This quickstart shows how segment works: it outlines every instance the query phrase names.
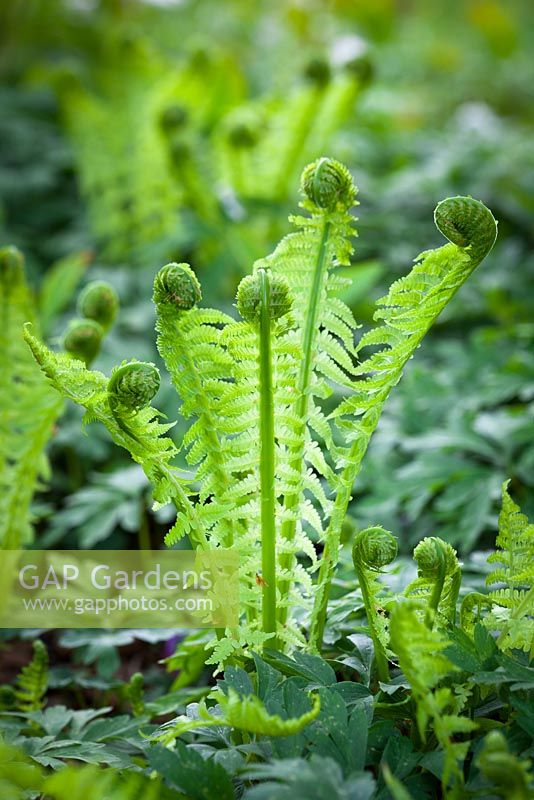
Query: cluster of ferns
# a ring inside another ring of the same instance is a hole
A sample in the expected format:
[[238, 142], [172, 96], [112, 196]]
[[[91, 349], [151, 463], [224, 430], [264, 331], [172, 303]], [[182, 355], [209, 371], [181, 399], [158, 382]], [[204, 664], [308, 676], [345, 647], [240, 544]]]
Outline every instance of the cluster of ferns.
[[[302, 214], [289, 218], [294, 228], [268, 257], [256, 261], [236, 291], [239, 320], [201, 304], [201, 286], [190, 265], [173, 263], [162, 268], [155, 277], [153, 296], [157, 314], [157, 346], [179, 397], [181, 415], [192, 422], [181, 444], [193, 473], [187, 476], [173, 465], [178, 448], [152, 402], [160, 386], [160, 371], [151, 363], [132, 361], [117, 366], [109, 378], [68, 354], [51, 353], [28, 328], [25, 336], [40, 366], [58, 392], [86, 408], [86, 421], [101, 421], [117, 444], [127, 450], [151, 480], [156, 504], [175, 503], [178, 518], [165, 539], [170, 547], [186, 535], [194, 549], [234, 548], [239, 554], [242, 622], [238, 629], [219, 630], [213, 640], [212, 663], [223, 663], [247, 649], [305, 647], [318, 652], [323, 640], [329, 594], [339, 554], [341, 530], [364, 454], [389, 394], [436, 318], [493, 246], [498, 228], [492, 214], [481, 202], [467, 196], [444, 199], [435, 209], [435, 223], [449, 243], [418, 255], [410, 272], [392, 284], [387, 295], [377, 302], [376, 325], [355, 342], [356, 321], [338, 294], [348, 285], [341, 269], [351, 261], [356, 189], [349, 171], [334, 159], [320, 158], [305, 168], [301, 178]], [[446, 585], [452, 599], [455, 587]]]

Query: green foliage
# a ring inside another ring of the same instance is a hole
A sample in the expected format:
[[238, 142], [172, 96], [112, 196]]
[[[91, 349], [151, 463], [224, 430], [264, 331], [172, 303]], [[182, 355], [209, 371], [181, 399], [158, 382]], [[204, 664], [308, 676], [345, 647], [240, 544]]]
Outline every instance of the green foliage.
[[144, 692], [144, 681], [142, 673], [134, 673], [130, 679], [125, 689], [125, 693], [130, 704], [135, 717], [143, 716], [145, 711]]
[[532, 763], [528, 760], [520, 760], [510, 752], [505, 737], [498, 731], [493, 731], [485, 737], [482, 748], [477, 758], [477, 765], [487, 781], [491, 783], [498, 795], [513, 800], [527, 800], [531, 795], [533, 779], [530, 770]]
[[418, 578], [407, 587], [406, 592], [407, 596], [425, 600], [428, 604], [429, 622], [433, 624], [432, 616], [437, 614], [440, 622], [445, 625], [454, 623], [461, 580], [461, 571], [456, 552], [451, 545], [436, 537], [427, 537], [420, 542], [415, 549], [413, 555], [418, 567]]
[[458, 762], [465, 760], [469, 744], [457, 740], [458, 736], [469, 732], [476, 728], [476, 722], [459, 715], [462, 705], [460, 697], [455, 696], [450, 688], [442, 686], [436, 688], [455, 666], [442, 654], [447, 645], [447, 640], [443, 634], [432, 630], [417, 618], [417, 604], [413, 601], [406, 601], [395, 606], [391, 616], [390, 643], [399, 660], [399, 664], [410, 684], [416, 706], [416, 718], [419, 735], [426, 742], [428, 725], [432, 729], [444, 754], [444, 764], [442, 782], [445, 791], [451, 779], [455, 787], [463, 784], [463, 776]]
[[37, 711], [44, 706], [44, 696], [47, 690], [49, 678], [48, 668], [49, 664], [47, 648], [41, 640], [37, 639], [33, 643], [33, 659], [22, 670], [17, 679], [17, 686], [15, 692], [15, 700], [18, 709], [25, 712]]
[[22, 336], [22, 325], [36, 316], [32, 295], [25, 278], [23, 257], [16, 248], [7, 247], [0, 250], [0, 404], [1, 408], [0, 437], [0, 546], [4, 549], [14, 549], [31, 540], [30, 505], [40, 479], [46, 475], [47, 468], [43, 452], [63, 404], [59, 397], [43, 378], [42, 372], [36, 370], [34, 360], [30, 357]]
[[[243, 611], [248, 623], [215, 642], [214, 662], [223, 662], [246, 646], [257, 647], [274, 634], [287, 646], [302, 644], [302, 635], [287, 610], [299, 606], [310, 607], [311, 577], [317, 566], [314, 537], [325, 542], [311, 616], [310, 647], [320, 648], [331, 581], [338, 556], [341, 527], [363, 456], [386, 399], [431, 324], [493, 245], [497, 223], [483, 204], [470, 198], [450, 198], [436, 208], [436, 222], [456, 242], [421, 255], [411, 273], [393, 285], [374, 316], [383, 323], [363, 336], [358, 348], [383, 347], [356, 366], [353, 315], [336, 294], [346, 283], [335, 269], [349, 262], [355, 188], [347, 168], [335, 160], [322, 158], [305, 169], [302, 180], [303, 206], [310, 216], [291, 218], [298, 230], [284, 238], [273, 254], [257, 262], [238, 290], [238, 306], [246, 320], [237, 323], [221, 312], [200, 308], [200, 287], [188, 264], [169, 264], [157, 274], [154, 285], [159, 348], [182, 402], [182, 416], [195, 418], [184, 438], [188, 462], [196, 466], [197, 490], [170, 465], [176, 449], [149, 404], [159, 387], [159, 373], [153, 364], [131, 361], [113, 369], [109, 382], [101, 373], [87, 371], [82, 364], [48, 352], [27, 330], [25, 335], [41, 367], [60, 392], [87, 407], [86, 421], [103, 421], [115, 442], [126, 448], [154, 484], [157, 503], [175, 502], [178, 520], [166, 540], [172, 544], [188, 533], [194, 546], [213, 547], [234, 544], [240, 555]], [[347, 395], [327, 418], [323, 409], [324, 399], [331, 397], [334, 384]], [[429, 604], [437, 610], [446, 575], [438, 568], [436, 599]], [[303, 551], [311, 562], [307, 570], [295, 557]], [[445, 591], [454, 596], [456, 578], [451, 577]], [[378, 617], [369, 599], [370, 621]], [[387, 680], [384, 656], [380, 674]], [[262, 551], [261, 566], [257, 559], [258, 544]]]
[[202, 701], [196, 708], [194, 717], [188, 716], [180, 717], [164, 725], [160, 732], [154, 734], [153, 739], [167, 745], [187, 732], [200, 728], [226, 726], [236, 730], [259, 736], [277, 737], [292, 736], [299, 733], [310, 723], [318, 717], [321, 707], [320, 698], [317, 694], [312, 697], [312, 709], [296, 718], [283, 718], [276, 714], [270, 714], [259, 698], [251, 694], [243, 696], [230, 686], [226, 695], [219, 692], [214, 699], [219, 700], [213, 715]]
[[106, 798], [106, 800], [131, 800], [143, 797], [147, 800], [158, 800], [162, 797], [159, 779], [155, 781], [138, 774], [123, 774], [117, 771], [107, 770], [102, 770], [95, 766], [91, 765], [79, 769], [68, 767], [46, 779], [43, 787], [47, 795], [56, 800], [81, 800], [91, 794], [96, 797]]
[[383, 568], [395, 560], [397, 553], [397, 541], [391, 533], [380, 527], [373, 527], [359, 532], [355, 537], [352, 549], [352, 557], [364, 603], [369, 627], [374, 647], [374, 654], [380, 680], [388, 683], [389, 677], [386, 650], [388, 642], [387, 623], [385, 618], [381, 613], [383, 600], [379, 597], [383, 590], [383, 586], [379, 583], [377, 573], [381, 572]]
[[503, 565], [487, 576], [486, 582], [489, 586], [499, 583], [505, 584], [504, 588], [493, 589], [489, 595], [494, 607], [484, 621], [489, 629], [499, 631], [498, 645], [505, 651], [515, 648], [523, 649], [534, 656], [534, 526], [521, 511], [508, 494], [508, 482], [504, 482], [502, 490], [502, 507], [499, 519], [499, 533], [496, 540], [497, 550], [489, 556], [488, 562]]

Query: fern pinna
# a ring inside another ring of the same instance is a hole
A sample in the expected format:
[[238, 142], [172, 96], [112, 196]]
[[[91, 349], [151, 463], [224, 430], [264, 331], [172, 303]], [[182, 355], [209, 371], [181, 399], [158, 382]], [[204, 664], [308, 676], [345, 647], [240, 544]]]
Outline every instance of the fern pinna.
[[[462, 600], [461, 623], [466, 630], [471, 631], [475, 622], [483, 617], [483, 622], [490, 631], [500, 632], [496, 643], [506, 652], [517, 648], [528, 653], [531, 660], [534, 656], [534, 526], [511, 498], [508, 492], [509, 480], [502, 485], [502, 505], [499, 517], [499, 530], [496, 542], [497, 549], [488, 556], [488, 563], [501, 565], [486, 577], [487, 586], [494, 587], [488, 594], [470, 593]], [[489, 612], [481, 616], [481, 608]]]
[[[188, 264], [169, 264], [157, 274], [154, 285], [159, 349], [180, 398], [182, 415], [192, 421], [182, 444], [194, 473], [193, 479], [182, 474], [171, 463], [177, 449], [150, 404], [158, 385], [155, 366], [132, 361], [116, 368], [110, 379], [48, 350], [27, 330], [27, 340], [46, 374], [61, 393], [87, 407], [86, 419], [104, 422], [117, 444], [127, 448], [153, 482], [157, 502], [174, 502], [178, 511], [176, 523], [166, 538], [170, 546], [186, 534], [195, 548], [235, 547], [239, 553], [243, 623], [237, 630], [218, 631], [212, 662], [222, 662], [249, 647], [258, 648], [266, 642], [283, 647], [321, 647], [329, 590], [338, 557], [341, 528], [363, 457], [388, 395], [435, 319], [491, 248], [496, 236], [496, 221], [483, 203], [468, 197], [449, 198], [438, 205], [434, 221], [451, 243], [419, 255], [410, 274], [394, 283], [374, 314], [379, 324], [354, 345], [355, 319], [338, 294], [348, 283], [339, 271], [351, 257], [356, 189], [347, 168], [332, 159], [321, 158], [304, 169], [301, 186], [305, 214], [290, 218], [295, 228], [268, 257], [257, 261], [238, 289], [237, 306], [243, 320], [201, 306], [201, 286]], [[446, 553], [436, 552], [436, 565], [422, 572], [413, 593], [428, 592], [433, 613], [452, 619], [451, 603], [457, 589]], [[311, 615], [310, 639], [307, 646], [297, 620], [304, 612]], [[324, 401], [338, 388], [344, 397], [327, 416]], [[374, 349], [364, 360], [357, 360], [369, 347]]]

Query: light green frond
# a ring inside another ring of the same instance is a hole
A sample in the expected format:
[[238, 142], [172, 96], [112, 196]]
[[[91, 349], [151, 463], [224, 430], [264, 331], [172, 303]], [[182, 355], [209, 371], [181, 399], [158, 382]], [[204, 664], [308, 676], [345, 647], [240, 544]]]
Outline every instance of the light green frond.
[[227, 695], [217, 691], [218, 705], [213, 713], [206, 707], [205, 700], [194, 707], [195, 715], [179, 717], [166, 724], [152, 736], [153, 740], [168, 744], [183, 734], [196, 729], [224, 726], [258, 736], [278, 737], [296, 735], [319, 716], [321, 706], [319, 694], [311, 694], [312, 709], [299, 717], [284, 719], [278, 715], [269, 713], [260, 699], [254, 695], [241, 696], [230, 687]]
[[469, 197], [454, 197], [443, 201], [436, 207], [435, 218], [438, 229], [452, 242], [440, 248], [422, 253], [408, 275], [394, 282], [386, 296], [379, 300], [375, 318], [380, 324], [361, 338], [358, 348], [359, 355], [369, 347], [373, 350], [354, 370], [358, 378], [353, 385], [354, 394], [342, 402], [331, 415], [345, 444], [338, 452], [343, 467], [337, 478], [336, 499], [326, 536], [326, 541], [310, 637], [314, 646], [319, 647], [325, 620], [326, 600], [338, 554], [341, 528], [352, 493], [353, 486], [372, 435], [378, 423], [381, 412], [390, 392], [400, 379], [405, 366], [440, 313], [491, 249], [497, 235], [497, 225], [491, 213], [481, 202]]
[[448, 644], [446, 637], [440, 632], [429, 628], [421, 619], [419, 612], [420, 606], [415, 600], [396, 603], [391, 614], [390, 637], [391, 648], [398, 658], [399, 665], [411, 685], [413, 698], [416, 704], [416, 716], [420, 737], [426, 742], [429, 727], [433, 731], [444, 754], [442, 785], [445, 791], [451, 782], [457, 790], [463, 785], [463, 774], [458, 764], [465, 759], [469, 744], [456, 740], [459, 734], [472, 731], [477, 726], [470, 718], [460, 716], [458, 702], [450, 688], [439, 685], [455, 667], [443, 653]]
[[499, 518], [499, 531], [496, 541], [497, 550], [489, 556], [488, 562], [503, 565], [487, 576], [486, 582], [489, 586], [500, 583], [506, 586], [490, 591], [489, 598], [493, 604], [493, 608], [484, 620], [484, 624], [491, 630], [501, 631], [497, 642], [502, 649], [507, 650], [517, 648], [533, 653], [534, 649], [534, 526], [511, 498], [508, 492], [509, 481], [505, 481], [502, 488], [502, 506]]
[[63, 401], [50, 386], [36, 364], [24, 341], [22, 328], [26, 322], [35, 320], [34, 300], [25, 279], [23, 257], [16, 248], [7, 247], [0, 250], [0, 404], [2, 411], [0, 418], [0, 547], [4, 549], [16, 549], [31, 540], [30, 505], [40, 479], [46, 472], [45, 446], [52, 434], [53, 426], [63, 407]]
[[[188, 496], [188, 485], [169, 463], [177, 450], [167, 434], [172, 425], [157, 422], [158, 412], [149, 405], [138, 409], [128, 409], [121, 406], [115, 407], [112, 398], [108, 393], [110, 382], [101, 372], [88, 370], [82, 362], [65, 355], [53, 353], [32, 334], [28, 325], [24, 335], [35, 359], [52, 385], [63, 396], [86, 408], [85, 422], [98, 421], [106, 427], [115, 443], [128, 451], [133, 459], [141, 466], [153, 484], [155, 500], [161, 504], [173, 502], [176, 506], [184, 531], [190, 534], [194, 544], [206, 545], [205, 535], [195, 510]], [[136, 367], [140, 362], [129, 362]]]

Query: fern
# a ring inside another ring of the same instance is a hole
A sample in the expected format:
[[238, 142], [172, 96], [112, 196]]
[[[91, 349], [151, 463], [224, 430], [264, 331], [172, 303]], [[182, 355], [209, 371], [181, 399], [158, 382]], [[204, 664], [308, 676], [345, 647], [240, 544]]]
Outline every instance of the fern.
[[349, 67], [333, 71], [328, 62], [321, 59], [313, 59], [306, 70], [305, 80], [283, 99], [269, 98], [233, 110], [223, 124], [219, 146], [222, 177], [235, 191], [239, 197], [274, 202], [285, 201], [305, 164], [319, 156], [330, 144], [332, 136], [349, 120], [364, 83]]
[[448, 644], [446, 637], [439, 631], [430, 629], [420, 618], [418, 612], [420, 605], [412, 599], [396, 604], [391, 614], [390, 637], [391, 648], [397, 654], [400, 666], [410, 684], [416, 707], [416, 718], [419, 735], [424, 743], [427, 739], [429, 726], [434, 733], [444, 753], [444, 765], [442, 783], [445, 793], [450, 779], [455, 787], [463, 785], [463, 775], [457, 763], [465, 759], [470, 743], [457, 741], [458, 735], [469, 732], [476, 728], [476, 724], [466, 717], [459, 716], [459, 701], [448, 687], [438, 685], [456, 668], [443, 653]]
[[497, 225], [490, 211], [480, 202], [469, 197], [455, 197], [443, 201], [436, 207], [435, 220], [438, 229], [452, 242], [438, 249], [422, 252], [410, 274], [393, 283], [386, 296], [379, 301], [375, 319], [382, 321], [381, 325], [365, 334], [359, 342], [358, 353], [370, 346], [379, 348], [359, 364], [355, 372], [360, 378], [353, 386], [353, 392], [331, 414], [345, 443], [337, 457], [342, 469], [336, 476], [335, 488], [336, 497], [325, 538], [325, 546], [320, 569], [310, 636], [312, 647], [319, 648], [322, 640], [329, 590], [338, 555], [341, 529], [356, 478], [368, 445], [390, 392], [400, 379], [405, 366], [436, 319], [458, 290], [491, 249], [496, 237]]
[[0, 250], [0, 405], [2, 409], [0, 420], [0, 547], [4, 549], [16, 549], [31, 540], [30, 505], [40, 480], [46, 473], [47, 466], [43, 454], [44, 448], [51, 435], [54, 424], [62, 409], [63, 401], [48, 385], [27, 349], [22, 336], [24, 322], [36, 319], [33, 298], [25, 280], [22, 254], [14, 248], [8, 247]]
[[378, 596], [383, 588], [377, 579], [376, 573], [381, 571], [383, 567], [392, 562], [397, 554], [397, 543], [392, 534], [380, 527], [372, 527], [359, 532], [355, 537], [352, 552], [354, 566], [357, 574], [366, 612], [370, 632], [374, 647], [374, 656], [377, 667], [379, 679], [385, 683], [389, 682], [389, 674], [386, 651], [388, 640], [385, 618], [379, 613], [380, 606]]
[[[120, 366], [122, 380], [118, 386], [113, 377], [108, 380], [102, 373], [88, 370], [81, 361], [64, 355], [51, 352], [31, 333], [30, 327], [26, 326], [24, 334], [36, 360], [55, 388], [64, 396], [86, 407], [85, 422], [101, 421], [109, 431], [115, 443], [129, 451], [134, 461], [138, 462], [154, 485], [154, 498], [160, 504], [175, 503], [178, 512], [182, 530], [190, 535], [195, 543], [207, 548], [207, 543], [202, 525], [188, 496], [187, 483], [169, 463], [176, 452], [173, 442], [166, 434], [172, 425], [158, 423], [156, 419], [158, 412], [149, 405], [143, 386], [139, 386], [136, 379], [140, 362], [131, 362]], [[127, 378], [130, 371], [135, 385], [130, 388]], [[108, 388], [112, 382], [116, 385], [112, 387], [111, 404]], [[131, 388], [140, 392], [138, 396], [132, 396]], [[145, 401], [145, 406], [140, 408], [138, 404]]]
[[476, 764], [484, 776], [491, 784], [491, 793], [509, 800], [529, 800], [534, 790], [534, 775], [531, 770], [532, 762], [526, 759], [522, 760], [510, 752], [506, 739], [501, 732], [496, 730], [487, 734], [484, 740], [482, 748], [476, 760]]
[[509, 480], [502, 486], [502, 506], [499, 518], [499, 532], [496, 540], [497, 550], [488, 557], [488, 562], [502, 565], [486, 577], [486, 585], [504, 584], [504, 588], [497, 588], [490, 591], [489, 598], [493, 605], [491, 612], [484, 618], [484, 624], [491, 630], [500, 631], [497, 643], [503, 650], [522, 649], [534, 656], [534, 523], [530, 523], [517, 505], [510, 497], [508, 491]]
[[436, 616], [441, 624], [453, 625], [455, 621], [457, 603], [461, 582], [461, 571], [456, 552], [451, 545], [436, 537], [426, 537], [415, 547], [414, 556], [418, 566], [418, 578], [406, 588], [404, 595], [425, 601], [426, 605], [426, 620], [431, 628]]
[[16, 704], [18, 709], [25, 712], [30, 712], [39, 710], [43, 707], [44, 699], [48, 684], [48, 653], [45, 645], [37, 638], [33, 643], [33, 657], [29, 664], [23, 667], [17, 678], [15, 693]]
[[[25, 279], [23, 255], [15, 248], [7, 247], [0, 250], [0, 403], [2, 410], [0, 425], [0, 549], [17, 549], [32, 539], [30, 507], [33, 497], [48, 469], [45, 453], [45, 448], [52, 434], [55, 423], [63, 408], [63, 400], [49, 385], [28, 350], [23, 338], [23, 325], [30, 320], [36, 326], [39, 320], [35, 301]], [[72, 320], [62, 338], [63, 347], [69, 353], [90, 363], [99, 352], [105, 331], [111, 327], [118, 310], [118, 298], [111, 286], [102, 281], [87, 285], [80, 299], [80, 318]], [[58, 309], [49, 295], [54, 282], [44, 284], [39, 306], [44, 320], [48, 326]], [[66, 265], [74, 263], [75, 284], [78, 280], [80, 264], [67, 261], [60, 265], [60, 275], [65, 271]], [[60, 300], [64, 303], [68, 291], [64, 291]]]
[[[356, 188], [345, 166], [323, 157], [304, 170], [301, 185], [305, 215], [291, 218], [297, 230], [285, 237], [271, 255], [256, 262], [238, 290], [239, 322], [216, 310], [200, 307], [201, 288], [189, 265], [171, 263], [158, 272], [154, 285], [159, 349], [181, 401], [182, 416], [192, 421], [182, 443], [195, 478], [185, 480], [171, 464], [177, 450], [150, 404], [160, 382], [155, 366], [134, 361], [117, 366], [110, 377], [86, 369], [82, 363], [50, 352], [27, 330], [26, 337], [39, 364], [60, 393], [86, 407], [86, 421], [98, 420], [106, 426], [115, 442], [128, 450], [154, 484], [157, 502], [174, 502], [179, 515], [166, 540], [171, 545], [187, 534], [194, 547], [215, 549], [233, 544], [239, 556], [243, 623], [235, 630], [218, 633], [209, 662], [220, 664], [250, 649], [259, 650], [269, 638], [287, 649], [306, 646], [295, 609], [312, 611], [309, 647], [320, 648], [330, 584], [337, 559], [341, 527], [361, 461], [388, 394], [433, 321], [493, 245], [497, 226], [489, 210], [472, 198], [452, 198], [436, 208], [437, 226], [456, 243], [422, 254], [410, 275], [394, 283], [375, 316], [384, 323], [361, 339], [359, 350], [374, 345], [382, 348], [357, 365], [352, 313], [335, 294], [347, 284], [336, 269], [350, 261]], [[436, 584], [429, 597], [430, 609], [452, 619], [457, 577], [442, 576], [438, 563]], [[387, 677], [386, 636], [378, 627], [374, 630], [381, 676]], [[336, 385], [346, 397], [327, 419], [321, 406]], [[370, 627], [380, 622], [372, 591], [365, 603]], [[312, 581], [319, 563], [315, 541], [325, 545], [316, 586]], [[361, 587], [370, 576], [359, 563]], [[296, 558], [304, 553], [307, 563]]]
[[216, 697], [218, 704], [213, 714], [203, 701], [188, 709], [189, 713], [164, 724], [151, 738], [166, 745], [189, 731], [224, 726], [258, 736], [276, 737], [281, 736], [293, 736], [301, 731], [318, 717], [321, 707], [319, 694], [311, 694], [312, 706], [310, 710], [298, 717], [285, 719], [276, 714], [270, 714], [260, 699], [254, 695], [241, 696], [236, 690], [230, 687], [227, 696], [218, 690]]

